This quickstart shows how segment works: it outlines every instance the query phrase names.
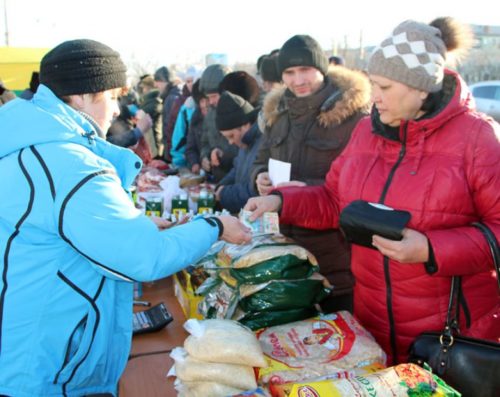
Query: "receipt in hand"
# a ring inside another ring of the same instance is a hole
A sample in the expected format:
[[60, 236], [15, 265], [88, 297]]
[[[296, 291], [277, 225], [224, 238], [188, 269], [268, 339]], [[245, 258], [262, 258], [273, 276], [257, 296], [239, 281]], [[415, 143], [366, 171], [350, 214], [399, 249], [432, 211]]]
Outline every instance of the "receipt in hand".
[[291, 173], [291, 163], [281, 161], [270, 158], [268, 164], [268, 169], [269, 177], [271, 181], [273, 186], [276, 186], [281, 183], [290, 181]]

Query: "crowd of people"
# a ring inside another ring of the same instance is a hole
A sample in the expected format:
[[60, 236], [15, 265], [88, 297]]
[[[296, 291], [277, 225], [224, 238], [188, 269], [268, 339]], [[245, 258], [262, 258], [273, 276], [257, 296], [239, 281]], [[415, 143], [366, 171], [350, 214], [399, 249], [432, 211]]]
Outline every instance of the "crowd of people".
[[[172, 274], [200, 258], [218, 238], [239, 245], [251, 240], [251, 232], [233, 216], [204, 217], [166, 230], [136, 209], [127, 194], [142, 164], [157, 160], [204, 176], [215, 185], [217, 204], [235, 214], [245, 207], [254, 219], [268, 211], [279, 211], [281, 231], [315, 254], [322, 273], [335, 288], [320, 306], [326, 313], [345, 309], [353, 313], [387, 353], [390, 364], [406, 361], [410, 342], [422, 331], [440, 331], [445, 321], [452, 277], [462, 277], [461, 326], [462, 334], [500, 342], [500, 304], [492, 258], [485, 238], [471, 223], [482, 222], [500, 239], [500, 125], [475, 110], [472, 96], [460, 75], [445, 65], [452, 53], [465, 52], [472, 43], [470, 29], [450, 18], [439, 18], [429, 24], [405, 20], [372, 53], [366, 71], [350, 70], [340, 57], [327, 57], [318, 42], [309, 35], [297, 34], [257, 61], [257, 76], [219, 64], [210, 65], [202, 71], [192, 68], [175, 77], [165, 65], [140, 78], [135, 87], [127, 87], [125, 66], [118, 53], [102, 43], [90, 40], [69, 40], [57, 46], [42, 59], [34, 95], [12, 100], [0, 108], [0, 132], [7, 136], [0, 148], [1, 203], [0, 208], [0, 255], [4, 258], [0, 294], [0, 395], [114, 395], [127, 360], [131, 336], [132, 281], [149, 281]], [[339, 228], [341, 212], [357, 199], [406, 211], [412, 216], [398, 241], [374, 234], [370, 247], [348, 242]], [[267, 167], [270, 159], [291, 163], [291, 181], [274, 186]]]

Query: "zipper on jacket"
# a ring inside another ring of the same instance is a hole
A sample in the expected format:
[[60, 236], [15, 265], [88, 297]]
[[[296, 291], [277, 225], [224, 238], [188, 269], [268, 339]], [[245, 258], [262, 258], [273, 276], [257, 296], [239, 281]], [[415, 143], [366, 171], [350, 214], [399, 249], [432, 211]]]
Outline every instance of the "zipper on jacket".
[[[383, 258], [384, 274], [386, 286], [386, 296], [388, 317], [390, 329], [390, 342], [392, 358], [392, 363], [394, 366], [397, 362], [397, 353], [396, 333], [393, 310], [392, 299], [392, 287], [390, 273], [389, 258], [385, 256]], [[395, 173], [404, 158], [406, 153], [407, 123], [404, 125], [402, 145], [396, 162], [390, 171], [382, 192], [379, 203], [383, 204], [385, 200], [389, 188], [391, 184]]]
[[404, 127], [402, 145], [398, 157], [398, 159], [390, 171], [382, 192], [381, 196], [379, 200], [379, 203], [383, 204], [386, 198], [386, 196], [394, 175], [397, 169], [404, 158], [406, 151], [407, 128], [407, 122]]
[[396, 365], [397, 361], [397, 355], [396, 332], [395, 328], [394, 317], [392, 307], [392, 287], [390, 275], [389, 260], [385, 255], [383, 259], [384, 263], [384, 273], [386, 285], [386, 291], [387, 309], [390, 328], [390, 342], [392, 357], [392, 365]]
[[76, 334], [77, 330], [81, 328], [83, 324], [85, 324], [87, 320], [88, 316], [89, 315], [85, 315], [78, 323], [71, 333], [66, 348], [65, 357], [62, 365], [60, 369], [57, 373], [53, 381], [53, 384], [57, 384], [60, 375], [70, 360], [70, 351], [74, 336]]

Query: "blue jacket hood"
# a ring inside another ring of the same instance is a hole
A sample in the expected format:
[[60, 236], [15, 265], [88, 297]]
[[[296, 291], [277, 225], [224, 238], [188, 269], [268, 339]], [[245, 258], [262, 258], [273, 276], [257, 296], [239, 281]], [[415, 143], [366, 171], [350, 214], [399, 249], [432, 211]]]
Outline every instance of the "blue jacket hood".
[[132, 182], [142, 165], [141, 159], [129, 150], [113, 145], [98, 137], [93, 125], [80, 113], [62, 101], [46, 86], [40, 85], [37, 92], [31, 100], [26, 100], [18, 98], [9, 102], [0, 108], [0, 133], [6, 137], [0, 146], [0, 158], [16, 152], [32, 145], [61, 142], [73, 143], [81, 145], [111, 162], [116, 169], [119, 176], [125, 186], [129, 186]]

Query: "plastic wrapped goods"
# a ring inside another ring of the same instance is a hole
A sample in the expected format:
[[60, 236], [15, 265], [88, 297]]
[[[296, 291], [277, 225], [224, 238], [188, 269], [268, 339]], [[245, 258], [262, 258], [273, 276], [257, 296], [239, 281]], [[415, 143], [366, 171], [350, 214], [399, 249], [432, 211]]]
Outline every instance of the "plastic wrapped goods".
[[178, 393], [178, 397], [216, 397], [236, 395], [244, 391], [233, 387], [221, 384], [214, 382], [183, 382], [176, 379], [175, 386]]
[[171, 356], [174, 360], [175, 373], [169, 371], [169, 375], [174, 375], [183, 382], [214, 382], [242, 390], [249, 390], [257, 387], [254, 371], [252, 367], [246, 365], [242, 365], [201, 361], [194, 358], [188, 355], [185, 349], [179, 347], [172, 350]]
[[306, 249], [298, 245], [292, 240], [281, 235], [278, 234], [274, 235], [255, 236], [250, 244], [242, 245], [227, 244], [218, 254], [216, 260], [217, 265], [223, 268], [230, 268], [230, 275], [240, 283], [244, 283], [257, 284], [276, 279], [293, 279], [309, 277], [313, 273], [318, 271], [318, 264], [316, 258]]
[[254, 367], [264, 367], [268, 364], [265, 359], [260, 345], [256, 337], [252, 331], [235, 321], [229, 320], [221, 320], [215, 319], [198, 321], [200, 320], [190, 319], [183, 326], [191, 335], [185, 340], [184, 347], [191, 356], [199, 360], [221, 363], [238, 364]]
[[334, 380], [325, 380], [314, 382], [305, 382], [271, 386], [271, 392], [274, 397], [330, 396], [343, 397], [350, 397], [354, 396], [363, 397], [460, 397], [460, 394], [430, 372], [414, 364], [400, 364], [368, 375]]
[[256, 333], [269, 364], [267, 368], [259, 369], [259, 382], [280, 384], [305, 380], [344, 371], [348, 369], [363, 367], [378, 363], [385, 365], [386, 357], [383, 351], [373, 338], [357, 321], [349, 312], [343, 311], [282, 325], [266, 328]]

